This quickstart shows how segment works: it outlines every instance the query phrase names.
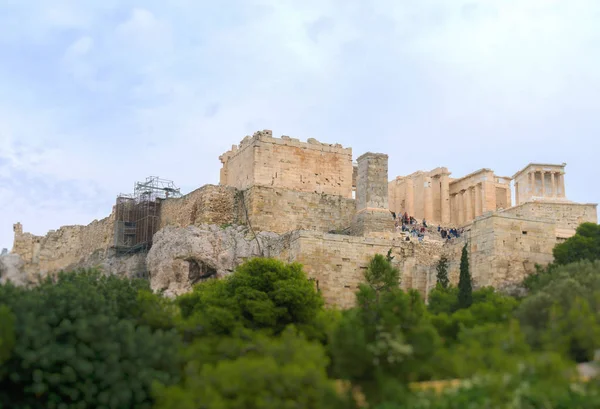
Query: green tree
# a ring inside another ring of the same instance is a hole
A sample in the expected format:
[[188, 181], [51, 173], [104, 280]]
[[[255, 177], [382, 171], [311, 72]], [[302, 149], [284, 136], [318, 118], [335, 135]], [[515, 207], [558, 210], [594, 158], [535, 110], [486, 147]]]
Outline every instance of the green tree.
[[0, 285], [0, 298], [14, 315], [15, 346], [7, 360], [0, 368], [0, 407], [19, 409], [66, 409], [86, 407], [124, 408], [150, 408], [153, 402], [150, 394], [153, 383], [158, 381], [164, 384], [176, 382], [180, 373], [178, 354], [179, 338], [174, 330], [157, 329], [139, 319], [141, 308], [138, 299], [138, 293], [149, 290], [147, 281], [120, 279], [114, 276], [105, 277], [94, 271], [61, 273], [56, 279], [49, 279], [34, 288], [18, 288], [8, 285]]
[[[0, 366], [9, 358], [16, 343], [15, 330], [15, 317], [7, 306], [4, 305], [0, 305]], [[2, 372], [0, 369], [0, 377]]]
[[178, 297], [178, 302], [184, 319], [183, 330], [188, 341], [196, 336], [231, 335], [241, 327], [253, 330], [266, 330], [276, 335], [282, 332], [288, 325], [293, 324], [311, 339], [322, 337], [321, 327], [318, 323], [318, 318], [324, 304], [322, 297], [307, 278], [299, 263], [287, 264], [275, 259], [255, 258], [239, 266], [233, 274], [223, 280], [212, 280], [198, 284], [191, 293]]
[[457, 378], [467, 378], [480, 373], [492, 373], [497, 372], [514, 373], [519, 369], [519, 365], [532, 353], [516, 320], [512, 320], [506, 323], [485, 323], [460, 330], [457, 343], [447, 351], [453, 362], [453, 371], [446, 373], [446, 377]]
[[564, 242], [556, 245], [553, 250], [554, 259], [556, 264], [562, 265], [582, 260], [587, 260], [592, 261], [600, 259], [600, 225], [593, 223], [583, 223], [576, 229], [576, 234], [568, 239]]
[[473, 300], [472, 295], [472, 288], [471, 277], [469, 269], [469, 264], [467, 248], [466, 242], [462, 250], [460, 268], [460, 272], [458, 288], [459, 289], [458, 298], [458, 302], [459, 308], [467, 308], [471, 305]]
[[[562, 331], [566, 331], [565, 327], [556, 327], [556, 325], [568, 325], [570, 321], [574, 324], [582, 319], [588, 320], [593, 318], [596, 322], [600, 324], [600, 260], [594, 262], [586, 261], [557, 266], [546, 273], [541, 274], [533, 292], [521, 302], [515, 313], [520, 322], [530, 344], [536, 349], [549, 348], [562, 351], [570, 354], [571, 359], [580, 360], [580, 354], [576, 352], [579, 348], [565, 348], [566, 343], [562, 341], [563, 337], [558, 335]], [[588, 323], [579, 327], [585, 329], [589, 334], [593, 334], [594, 326]], [[574, 327], [563, 336], [573, 336], [580, 333]], [[568, 317], [570, 313], [580, 317], [576, 320]], [[548, 335], [548, 330], [554, 328], [554, 335]]]
[[440, 286], [436, 286], [430, 293], [428, 297], [428, 310], [433, 314], [438, 314], [442, 313], [451, 314], [459, 309], [458, 302], [458, 287], [450, 286], [447, 289]]
[[[450, 345], [456, 342], [463, 330], [489, 324], [499, 324], [507, 322], [513, 318], [514, 312], [518, 305], [518, 301], [512, 297], [495, 292], [493, 288], [488, 287], [473, 291], [473, 304], [468, 308], [455, 310], [445, 311], [432, 315], [431, 320], [433, 324], [446, 344]], [[457, 298], [455, 291], [454, 299], [456, 303]]]
[[448, 259], [446, 255], [442, 255], [436, 266], [436, 270], [437, 274], [436, 273], [437, 285], [438, 285], [445, 289], [449, 287], [448, 268]]
[[234, 336], [209, 339], [199, 339], [189, 349], [188, 354], [191, 358], [186, 365], [184, 382], [178, 386], [164, 387], [158, 386], [155, 393], [158, 400], [157, 409], [186, 409], [209, 408], [234, 409], [240, 408], [255, 409], [267, 409], [292, 408], [305, 409], [336, 408], [341, 403], [333, 384], [326, 376], [327, 359], [320, 344], [309, 342], [292, 327], [288, 327], [278, 338], [244, 329], [237, 332]]
[[376, 254], [370, 261], [367, 267], [367, 270], [365, 274], [365, 278], [369, 286], [378, 294], [384, 291], [388, 291], [395, 288], [398, 288], [400, 284], [400, 271], [392, 265], [389, 253], [387, 258], [380, 254]]
[[406, 382], [431, 377], [431, 359], [440, 342], [438, 335], [428, 319], [425, 306], [418, 292], [414, 290], [405, 292], [398, 288], [397, 275], [391, 271], [389, 264], [382, 256], [374, 256], [366, 273], [367, 283], [361, 284], [357, 293], [357, 306], [344, 312], [339, 325], [332, 335], [329, 346], [334, 376], [346, 380], [361, 388], [370, 404], [376, 404], [385, 400], [387, 396], [405, 393]]
[[600, 325], [598, 321], [597, 313], [592, 312], [589, 304], [586, 299], [576, 296], [572, 303], [566, 307], [556, 303], [552, 305], [549, 318], [547, 331], [543, 334], [544, 341], [548, 349], [554, 350], [560, 352], [569, 357], [577, 362], [587, 362], [593, 359], [595, 350], [600, 346]]

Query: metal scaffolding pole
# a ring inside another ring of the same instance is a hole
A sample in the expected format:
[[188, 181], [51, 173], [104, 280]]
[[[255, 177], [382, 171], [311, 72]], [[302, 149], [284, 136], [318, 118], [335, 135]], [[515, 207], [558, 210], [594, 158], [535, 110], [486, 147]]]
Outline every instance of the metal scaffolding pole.
[[115, 213], [115, 223], [114, 246], [118, 254], [126, 254], [141, 251], [148, 251], [152, 244], [153, 237], [160, 225], [160, 213], [162, 200], [181, 197], [181, 192], [172, 181], [153, 176], [149, 176], [145, 181], [134, 183], [134, 194], [122, 194], [117, 197]]

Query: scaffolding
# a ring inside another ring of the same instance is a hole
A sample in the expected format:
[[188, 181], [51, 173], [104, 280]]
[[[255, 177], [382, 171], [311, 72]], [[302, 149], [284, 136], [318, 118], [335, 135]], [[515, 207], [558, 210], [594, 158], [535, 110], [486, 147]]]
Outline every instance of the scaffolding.
[[173, 181], [167, 180], [154, 176], [149, 176], [144, 182], [135, 182], [133, 194], [121, 194], [117, 197], [115, 209], [114, 247], [117, 254], [122, 255], [142, 251], [148, 251], [152, 245], [153, 236], [160, 227], [160, 213], [162, 199], [181, 197], [180, 189], [176, 187]]

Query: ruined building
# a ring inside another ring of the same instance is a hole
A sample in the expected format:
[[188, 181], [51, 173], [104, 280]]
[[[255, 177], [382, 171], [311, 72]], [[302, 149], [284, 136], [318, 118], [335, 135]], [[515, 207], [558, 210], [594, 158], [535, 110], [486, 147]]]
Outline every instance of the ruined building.
[[[551, 263], [554, 244], [574, 234], [576, 227], [583, 222], [597, 222], [596, 204], [573, 203], [565, 197], [564, 164], [529, 164], [512, 177], [498, 176], [490, 169], [482, 169], [455, 180], [445, 167], [390, 179], [388, 172], [388, 155], [366, 152], [353, 161], [352, 149], [311, 139], [305, 142], [285, 136], [275, 139], [270, 131], [263, 131], [247, 137], [220, 157], [222, 165], [219, 185], [205, 185], [183, 197], [172, 183], [154, 177], [137, 184], [133, 195], [120, 195], [109, 217], [86, 226], [66, 226], [40, 237], [25, 233], [21, 225], [16, 223], [13, 253], [22, 259], [21, 270], [27, 281], [35, 281], [38, 276], [69, 268], [99, 265], [109, 273], [148, 276], [154, 289], [174, 294], [189, 290], [194, 283], [206, 278], [226, 275], [248, 257], [265, 256], [300, 262], [328, 302], [345, 307], [353, 305], [355, 292], [370, 256], [392, 250], [394, 261], [401, 270], [402, 287], [418, 289], [426, 296], [435, 283], [435, 265], [443, 253], [450, 259], [450, 280], [457, 282], [461, 247], [467, 243], [475, 286], [511, 287], [535, 270], [535, 264]], [[459, 239], [442, 240], [434, 227], [419, 241], [396, 229], [392, 214], [407, 213], [434, 226], [465, 228], [465, 232]]]

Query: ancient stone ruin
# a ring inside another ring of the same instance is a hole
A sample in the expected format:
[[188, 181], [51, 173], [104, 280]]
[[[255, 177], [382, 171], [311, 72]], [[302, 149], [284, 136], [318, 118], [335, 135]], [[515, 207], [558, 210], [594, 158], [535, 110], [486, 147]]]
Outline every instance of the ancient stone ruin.
[[[581, 222], [597, 222], [597, 205], [574, 203], [565, 198], [564, 164], [529, 164], [512, 177], [498, 176], [490, 169], [482, 169], [457, 179], [444, 167], [389, 179], [387, 154], [365, 152], [353, 163], [352, 149], [311, 139], [305, 142], [285, 136], [274, 138], [271, 131], [266, 130], [245, 138], [220, 157], [222, 164], [219, 185], [206, 185], [183, 196], [171, 182], [153, 177], [137, 184], [133, 195], [120, 195], [110, 216], [85, 226], [66, 226], [40, 237], [24, 232], [20, 223], [14, 225], [15, 238], [12, 252], [0, 258], [0, 276], [24, 283], [35, 283], [40, 277], [64, 269], [97, 266], [107, 273], [150, 278], [152, 288], [173, 295], [188, 291], [198, 281], [226, 276], [247, 258], [262, 256], [300, 262], [329, 303], [350, 307], [369, 258], [376, 253], [386, 254], [390, 248], [401, 273], [401, 287], [418, 289], [425, 297], [435, 285], [435, 265], [443, 253], [450, 259], [450, 280], [456, 284], [461, 248], [467, 243], [475, 286], [511, 287], [535, 270], [535, 264], [551, 263], [553, 245], [573, 235]], [[424, 236], [418, 239], [396, 227], [394, 216], [405, 213], [429, 224]], [[436, 228], [463, 228], [464, 234], [451, 240], [442, 239]]]

